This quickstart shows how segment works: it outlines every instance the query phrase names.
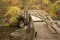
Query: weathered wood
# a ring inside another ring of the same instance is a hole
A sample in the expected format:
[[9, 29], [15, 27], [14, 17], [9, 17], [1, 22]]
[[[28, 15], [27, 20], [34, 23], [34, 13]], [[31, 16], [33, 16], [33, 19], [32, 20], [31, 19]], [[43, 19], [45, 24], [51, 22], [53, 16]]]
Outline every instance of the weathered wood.
[[55, 33], [58, 32], [56, 33], [60, 33], [60, 31], [56, 24], [55, 25], [56, 21], [53, 20], [48, 14], [46, 15], [43, 14], [43, 15], [40, 13], [36, 13], [32, 16], [35, 16], [43, 20], [51, 30]]
[[50, 18], [52, 17], [48, 16], [45, 16], [45, 14], [43, 18], [44, 22], [48, 25], [48, 27], [52, 29], [52, 31], [56, 31], [54, 32], [57, 33], [55, 32], [60, 33], [60, 31], [56, 24], [55, 23], [57, 22], [53, 22], [54, 20]]

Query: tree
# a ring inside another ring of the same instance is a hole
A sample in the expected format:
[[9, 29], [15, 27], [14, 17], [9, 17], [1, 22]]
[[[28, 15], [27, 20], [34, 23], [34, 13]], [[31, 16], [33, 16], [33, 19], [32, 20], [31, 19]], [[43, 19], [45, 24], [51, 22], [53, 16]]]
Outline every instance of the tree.
[[[59, 19], [60, 16], [58, 17], [58, 14], [60, 15], [59, 13], [60, 11], [57, 10], [60, 10], [60, 8], [59, 8], [60, 6], [59, 6], [59, 1], [58, 0], [53, 3], [50, 4], [50, 8], [51, 10], [50, 10], [52, 13], [51, 13], [52, 17], [54, 16], [55, 17], [55, 19]], [[58, 14], [57, 14], [58, 11]]]

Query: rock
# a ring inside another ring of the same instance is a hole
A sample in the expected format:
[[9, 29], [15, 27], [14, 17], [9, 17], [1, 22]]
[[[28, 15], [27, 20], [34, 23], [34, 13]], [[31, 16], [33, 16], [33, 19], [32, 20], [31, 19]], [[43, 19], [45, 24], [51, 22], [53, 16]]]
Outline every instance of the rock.
[[10, 40], [25, 40], [27, 38], [26, 29], [22, 28], [21, 28], [19, 29], [18, 29], [14, 32], [10, 34]]
[[34, 38], [34, 28], [30, 28], [30, 32], [28, 34], [29, 29], [28, 31], [28, 26], [25, 26], [25, 27], [18, 29], [14, 32], [13, 31], [10, 35], [10, 38], [8, 39], [13, 40], [33, 40]]

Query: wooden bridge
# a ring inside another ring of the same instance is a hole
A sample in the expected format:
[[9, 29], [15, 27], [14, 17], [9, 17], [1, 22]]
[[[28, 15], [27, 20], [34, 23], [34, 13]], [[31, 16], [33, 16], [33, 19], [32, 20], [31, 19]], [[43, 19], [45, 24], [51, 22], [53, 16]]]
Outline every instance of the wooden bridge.
[[[38, 34], [36, 40], [60, 40], [59, 33], [60, 35], [60, 29], [57, 24], [60, 24], [58, 22], [60, 21], [53, 20], [50, 16], [49, 14], [42, 10], [30, 10], [27, 12], [31, 15], [34, 22], [35, 32], [36, 30]], [[35, 20], [34, 21], [34, 19], [35, 19]], [[37, 21], [37, 19], [38, 19], [38, 20]], [[56, 39], [56, 37], [57, 37], [57, 38]]]

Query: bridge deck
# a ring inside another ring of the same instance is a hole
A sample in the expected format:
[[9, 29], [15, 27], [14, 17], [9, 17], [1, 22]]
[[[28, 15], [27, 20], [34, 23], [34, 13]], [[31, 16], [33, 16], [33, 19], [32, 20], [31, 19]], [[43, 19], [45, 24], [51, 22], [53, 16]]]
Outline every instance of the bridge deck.
[[37, 32], [37, 40], [60, 40], [60, 35], [59, 34], [55, 34], [50, 31], [49, 30], [43, 22], [36, 22], [35, 21], [34, 26]]

